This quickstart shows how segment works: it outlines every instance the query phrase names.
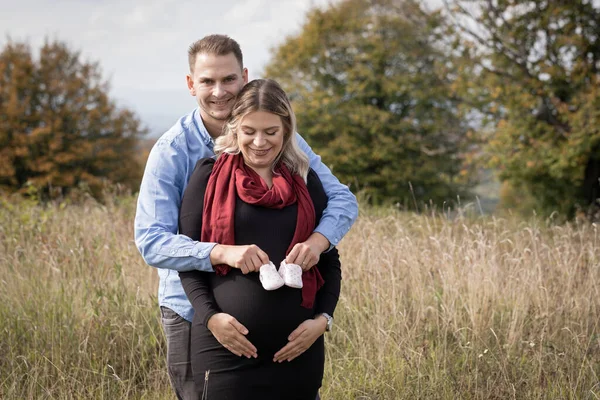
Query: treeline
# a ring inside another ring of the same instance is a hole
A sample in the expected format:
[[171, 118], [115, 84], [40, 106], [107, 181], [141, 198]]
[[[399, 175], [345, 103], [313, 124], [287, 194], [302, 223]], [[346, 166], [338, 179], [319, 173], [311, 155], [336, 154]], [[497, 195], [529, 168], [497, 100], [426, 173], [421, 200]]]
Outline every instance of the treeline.
[[[291, 97], [298, 117], [298, 129], [339, 178], [374, 204], [398, 203], [404, 206], [422, 202], [439, 206], [470, 197], [483, 172], [493, 171], [502, 183], [501, 205], [546, 214], [556, 211], [567, 218], [578, 212], [593, 214], [600, 208], [600, 75], [600, 6], [590, 1], [445, 0], [440, 9], [427, 9], [422, 2], [411, 0], [343, 0], [310, 11], [300, 32], [283, 40], [273, 51], [263, 76], [279, 80]], [[46, 43], [37, 59], [25, 44], [9, 43], [0, 55], [0, 186], [10, 191], [25, 191], [31, 186], [62, 191], [81, 184], [98, 188], [104, 181], [128, 183], [134, 190], [139, 181], [140, 157], [135, 157], [136, 144], [144, 132], [137, 117], [129, 110], [117, 108], [108, 97], [96, 64], [85, 63], [62, 43]]]
[[427, 11], [419, 0], [345, 0], [310, 13], [300, 33], [289, 37], [274, 52], [265, 74], [281, 81], [295, 103], [301, 133], [327, 161], [342, 180], [367, 193], [375, 203], [392, 201], [410, 205], [415, 200], [441, 205], [459, 196], [466, 197], [484, 169], [493, 169], [503, 183], [501, 200], [504, 205], [548, 214], [557, 211], [564, 216], [571, 216], [577, 211], [597, 213], [600, 191], [600, 94], [599, 90], [600, 44], [600, 5], [587, 1], [444, 0], [443, 8]]
[[108, 97], [108, 84], [102, 78], [98, 64], [84, 61], [79, 52], [72, 51], [66, 44], [58, 41], [46, 42], [35, 56], [28, 44], [10, 41], [0, 53], [0, 189], [11, 192], [33, 193], [43, 199], [66, 195], [74, 187], [97, 196], [108, 185], [119, 183], [132, 188], [138, 187], [142, 169], [139, 154], [139, 140], [145, 133], [140, 121], [133, 111], [119, 107]]

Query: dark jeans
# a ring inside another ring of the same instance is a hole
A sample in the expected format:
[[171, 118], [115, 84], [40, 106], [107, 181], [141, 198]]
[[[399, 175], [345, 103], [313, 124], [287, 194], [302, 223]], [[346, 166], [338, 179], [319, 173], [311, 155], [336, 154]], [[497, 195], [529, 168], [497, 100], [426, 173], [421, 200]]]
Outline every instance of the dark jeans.
[[171, 309], [161, 306], [162, 325], [166, 336], [167, 348], [167, 366], [170, 380], [178, 400], [196, 400], [201, 397], [196, 391], [191, 367], [190, 356], [190, 341], [191, 323], [186, 320]]
[[[162, 325], [166, 336], [167, 348], [167, 366], [170, 380], [178, 400], [200, 400], [201, 394], [196, 391], [191, 367], [190, 354], [190, 345], [191, 323], [186, 320], [171, 309], [161, 306]], [[320, 400], [318, 393], [315, 400]]]

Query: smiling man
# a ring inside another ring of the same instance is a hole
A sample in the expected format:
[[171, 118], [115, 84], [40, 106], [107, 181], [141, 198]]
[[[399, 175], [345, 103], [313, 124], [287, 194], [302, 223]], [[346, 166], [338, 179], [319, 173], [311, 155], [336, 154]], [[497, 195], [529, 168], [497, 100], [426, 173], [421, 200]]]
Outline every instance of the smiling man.
[[[148, 265], [158, 268], [160, 280], [158, 294], [163, 326], [167, 340], [167, 365], [172, 384], [179, 399], [196, 399], [190, 361], [190, 332], [194, 311], [183, 290], [178, 272], [195, 270], [213, 272], [213, 265], [225, 264], [240, 269], [245, 273], [256, 272], [269, 257], [256, 246], [232, 246], [194, 241], [186, 236], [178, 234], [178, 215], [183, 194], [198, 159], [214, 156], [214, 139], [220, 136], [237, 94], [248, 81], [248, 71], [243, 65], [243, 56], [238, 43], [225, 35], [210, 35], [192, 44], [188, 52], [190, 72], [186, 77], [189, 93], [196, 98], [198, 107], [180, 119], [158, 139], [149, 156], [140, 189], [135, 219], [135, 239], [137, 247]], [[320, 254], [336, 245], [348, 231], [357, 217], [358, 209], [356, 199], [346, 186], [341, 184], [301, 137], [295, 134], [301, 149], [308, 155], [311, 167], [318, 174], [328, 198], [328, 204], [316, 229], [305, 242], [296, 244], [285, 261], [300, 265], [305, 269], [310, 269], [318, 262]], [[239, 346], [229, 350], [242, 353], [251, 346], [245, 337], [247, 330], [231, 316], [225, 323], [230, 324]], [[325, 318], [331, 325], [331, 316], [325, 315], [314, 318]]]
[[240, 66], [238, 56], [234, 50], [227, 54], [220, 55], [213, 53], [219, 49], [208, 48], [200, 41], [193, 44], [189, 51], [189, 59], [190, 73], [186, 77], [188, 88], [192, 96], [196, 97], [199, 107], [201, 116], [205, 126], [212, 138], [220, 136], [224, 121], [228, 118], [237, 94], [248, 80], [248, 70]]

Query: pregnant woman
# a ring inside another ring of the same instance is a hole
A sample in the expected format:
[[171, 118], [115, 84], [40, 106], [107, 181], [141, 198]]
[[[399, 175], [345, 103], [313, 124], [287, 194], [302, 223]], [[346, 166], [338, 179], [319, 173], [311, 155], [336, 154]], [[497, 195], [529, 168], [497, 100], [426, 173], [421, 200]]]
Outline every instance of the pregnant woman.
[[[216, 273], [193, 271], [180, 273], [182, 284], [195, 311], [192, 327], [191, 352], [192, 369], [199, 396], [210, 400], [241, 399], [315, 399], [322, 382], [324, 363], [324, 345], [323, 334], [329, 327], [339, 297], [341, 277], [339, 258], [336, 248], [323, 254], [316, 266], [301, 273], [301, 289], [296, 285], [270, 286], [267, 280], [280, 277], [269, 263], [279, 266], [296, 243], [304, 242], [316, 227], [328, 201], [317, 175], [309, 168], [307, 156], [298, 148], [295, 137], [295, 118], [287, 96], [274, 80], [254, 80], [246, 85], [239, 94], [222, 136], [217, 139], [215, 149], [216, 159], [203, 159], [198, 162], [183, 197], [180, 213], [180, 232], [196, 240], [217, 243], [214, 253], [222, 264], [215, 266]], [[228, 254], [252, 253], [249, 263], [234, 269], [227, 265]]]

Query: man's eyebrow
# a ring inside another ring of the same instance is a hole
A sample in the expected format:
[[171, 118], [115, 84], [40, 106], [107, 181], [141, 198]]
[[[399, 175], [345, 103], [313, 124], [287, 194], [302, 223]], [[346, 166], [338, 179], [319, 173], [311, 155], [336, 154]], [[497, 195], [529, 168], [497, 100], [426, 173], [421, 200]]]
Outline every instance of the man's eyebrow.
[[[200, 76], [197, 78], [201, 81], [213, 81], [216, 79], [213, 77], [204, 76]], [[233, 73], [222, 78], [222, 80], [237, 78], [237, 74]], [[218, 78], [217, 79], [218, 81]]]

